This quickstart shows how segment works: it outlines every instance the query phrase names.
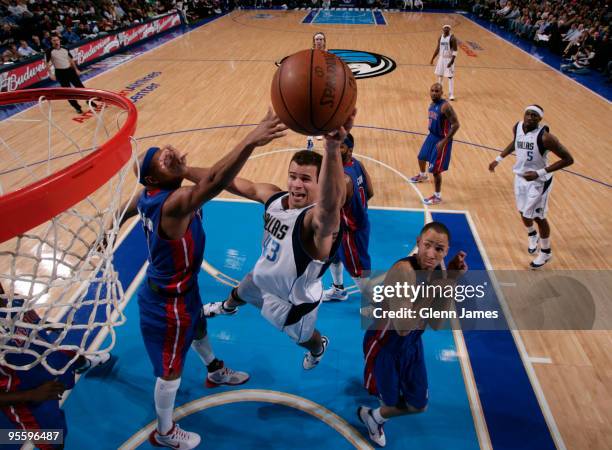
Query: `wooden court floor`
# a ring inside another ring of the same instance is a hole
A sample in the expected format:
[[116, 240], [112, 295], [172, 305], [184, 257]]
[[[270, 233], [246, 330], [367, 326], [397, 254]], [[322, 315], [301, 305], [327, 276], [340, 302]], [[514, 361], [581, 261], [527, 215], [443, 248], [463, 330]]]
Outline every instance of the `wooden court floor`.
[[[442, 209], [469, 211], [494, 270], [526, 269], [531, 257], [526, 252], [525, 232], [514, 206], [512, 161], [506, 161], [491, 175], [486, 168], [497, 154], [489, 148], [502, 149], [512, 138], [512, 126], [522, 118], [524, 106], [535, 102], [545, 107], [545, 123], [575, 157], [571, 172], [556, 174], [550, 207], [554, 259], [544, 270], [612, 269], [612, 213], [611, 165], [608, 153], [612, 148], [612, 109], [609, 102], [458, 14], [385, 13], [388, 26], [358, 25], [301, 25], [305, 11], [270, 12], [236, 11], [88, 81], [88, 87], [117, 91], [152, 72], [161, 72], [154, 80], [160, 86], [138, 102], [139, 122], [136, 137], [145, 138], [140, 147], [170, 143], [188, 152], [191, 165], [210, 165], [240, 140], [248, 128], [215, 127], [257, 123], [269, 105], [270, 83], [275, 70], [274, 60], [308, 47], [314, 31], [325, 31], [329, 48], [362, 50], [387, 55], [397, 63], [397, 70], [382, 76], [358, 81], [358, 110], [355, 152], [376, 159], [409, 178], [417, 172], [417, 154], [426, 132], [430, 85], [435, 81], [430, 61], [442, 24], [451, 23], [455, 35], [463, 42], [478, 44], [473, 57], [460, 49], [457, 63], [455, 108], [461, 124], [454, 146], [451, 168], [444, 176]], [[567, 449], [612, 449], [612, 333], [605, 331], [531, 331], [519, 333], [530, 356], [547, 362], [532, 364]], [[420, 196], [400, 177], [379, 164], [366, 163], [376, 191], [372, 206], [421, 208]], [[255, 180], [270, 181], [283, 186], [286, 178], [286, 153], [248, 163], [242, 174]], [[13, 144], [29, 148], [44, 135], [26, 123], [11, 123], [9, 128]], [[94, 125], [72, 122], [72, 111], [66, 102], [58, 111], [58, 119], [83, 140]], [[305, 146], [305, 137], [293, 133], [258, 152]], [[434, 188], [430, 183], [417, 186], [423, 196], [429, 196]], [[36, 113], [30, 110], [19, 117], [27, 118]]]

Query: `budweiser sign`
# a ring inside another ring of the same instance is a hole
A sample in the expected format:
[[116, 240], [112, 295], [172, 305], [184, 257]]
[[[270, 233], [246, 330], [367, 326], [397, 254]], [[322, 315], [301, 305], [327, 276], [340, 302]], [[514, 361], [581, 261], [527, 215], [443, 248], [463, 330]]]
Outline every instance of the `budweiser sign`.
[[[76, 63], [80, 65], [120, 50], [121, 48], [135, 43], [170, 29], [180, 24], [180, 17], [176, 12], [112, 35], [109, 35], [74, 48], [70, 50]], [[0, 73], [0, 91], [12, 91], [26, 88], [49, 77], [44, 59], [41, 55], [40, 57], [26, 64], [13, 68], [9, 68]]]
[[42, 58], [23, 65], [0, 73], [0, 91], [4, 92], [17, 90], [33, 84], [48, 78], [48, 73], [45, 61]]

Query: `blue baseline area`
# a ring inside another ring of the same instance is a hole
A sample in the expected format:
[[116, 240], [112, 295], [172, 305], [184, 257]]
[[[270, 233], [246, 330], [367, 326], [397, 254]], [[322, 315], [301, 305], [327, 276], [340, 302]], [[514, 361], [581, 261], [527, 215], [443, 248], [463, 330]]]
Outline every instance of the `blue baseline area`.
[[[556, 449], [555, 445], [510, 331], [464, 331], [463, 333], [491, 440], [494, 449], [499, 450], [509, 449], [538, 450]], [[462, 250], [467, 253], [466, 262], [471, 270], [487, 270], [485, 264], [465, 214], [433, 213], [431, 217], [446, 224], [451, 231], [452, 237], [449, 257]]]
[[[217, 355], [232, 367], [250, 371], [252, 378], [244, 388], [280, 391], [307, 398], [338, 414], [365, 436], [366, 432], [354, 415], [358, 404], [376, 405], [377, 401], [369, 396], [362, 386], [363, 357], [361, 353], [362, 332], [358, 312], [359, 298], [354, 296], [346, 303], [323, 304], [317, 326], [332, 339], [329, 352], [316, 370], [306, 372], [301, 368], [302, 350], [261, 318], [256, 308], [244, 307], [236, 317], [209, 320], [209, 333]], [[92, 439], [96, 440], [96, 449], [117, 448], [133, 434], [155, 418], [152, 397], [154, 379], [139, 331], [137, 301], [133, 297], [125, 311], [128, 322], [117, 330], [117, 344], [113, 352], [118, 361], [109, 373], [83, 377], [65, 404], [70, 429], [66, 449], [91, 448]], [[330, 427], [311, 416], [298, 410], [277, 404], [254, 402], [221, 405], [198, 411], [181, 420], [183, 428], [201, 432], [203, 437], [202, 448], [234, 449], [238, 448], [309, 449], [316, 447], [347, 449], [353, 446]], [[425, 333], [426, 362], [430, 380], [430, 406], [426, 413], [397, 419], [387, 423], [388, 449], [434, 448], [477, 449], [478, 443], [459, 362], [453, 355], [455, 348], [451, 331]], [[251, 268], [259, 254], [263, 208], [259, 204], [216, 201], [204, 206], [204, 220], [207, 237], [206, 260], [229, 277], [239, 279]], [[423, 212], [384, 210], [372, 210], [372, 257], [376, 267], [387, 268], [411, 249], [424, 220]], [[195, 352], [189, 352], [177, 401], [177, 406], [205, 396], [232, 390], [228, 388], [207, 389], [203, 387], [205, 372]], [[127, 283], [144, 260], [144, 238], [138, 224], [117, 251], [116, 263], [123, 282]], [[231, 288], [201, 271], [200, 286], [204, 302], [224, 298]], [[152, 448], [147, 442], [138, 448]]]
[[330, 24], [353, 25], [376, 25], [377, 22], [373, 14], [370, 10], [363, 11], [349, 10], [320, 10], [314, 17], [311, 22], [315, 24]]

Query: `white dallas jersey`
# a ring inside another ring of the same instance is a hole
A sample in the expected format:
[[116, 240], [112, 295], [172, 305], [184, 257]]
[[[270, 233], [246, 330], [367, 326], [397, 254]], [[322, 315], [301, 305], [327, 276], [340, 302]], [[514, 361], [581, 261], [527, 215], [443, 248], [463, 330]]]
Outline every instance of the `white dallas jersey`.
[[[547, 157], [548, 151], [544, 149], [542, 139], [543, 133], [549, 131], [548, 126], [540, 125], [535, 129], [526, 133], [523, 130], [523, 121], [519, 121], [515, 126], [514, 151], [516, 155], [516, 162], [513, 168], [515, 174], [521, 175], [529, 171], [535, 171], [545, 168], [548, 164]], [[546, 181], [551, 178], [552, 174], [548, 173], [545, 177]]]
[[[329, 261], [321, 261], [311, 258], [303, 248], [300, 233], [306, 212], [315, 205], [299, 209], [284, 209], [283, 200], [289, 196], [285, 191], [271, 197], [266, 204], [264, 219], [264, 232], [262, 246], [262, 252], [253, 270], [253, 280], [259, 289], [274, 295], [295, 305], [303, 303], [316, 303], [321, 299], [322, 293], [321, 277], [329, 265]], [[332, 247], [330, 255], [334, 254], [341, 240], [340, 235]]]
[[452, 34], [450, 34], [447, 36], [442, 35], [440, 39], [439, 48], [439, 53], [440, 57], [445, 59], [449, 59], [452, 57], [452, 53], [450, 41], [451, 41]]

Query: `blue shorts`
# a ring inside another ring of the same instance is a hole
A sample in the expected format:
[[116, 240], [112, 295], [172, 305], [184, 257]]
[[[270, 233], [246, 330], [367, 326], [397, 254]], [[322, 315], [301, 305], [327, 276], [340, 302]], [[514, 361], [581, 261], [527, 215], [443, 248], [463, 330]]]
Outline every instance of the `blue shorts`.
[[[0, 415], [0, 429], [23, 430], [53, 429], [58, 430], [63, 430], [64, 442], [67, 434], [67, 426], [64, 412], [59, 406], [59, 400], [49, 400], [35, 404], [29, 403], [16, 404], [12, 408], [7, 406], [0, 408], [3, 412]], [[55, 450], [61, 448], [60, 444], [55, 445], [47, 444], [38, 444], [36, 448], [43, 450]], [[22, 445], [12, 445], [8, 444], [1, 447], [4, 450], [19, 450]]]
[[441, 141], [444, 138], [431, 134], [429, 134], [425, 140], [418, 155], [418, 159], [422, 161], [429, 161], [429, 172], [436, 174], [448, 170], [450, 163], [452, 148], [452, 140], [450, 140], [444, 148], [439, 153], [436, 147], [437, 143]]
[[146, 349], [153, 366], [155, 377], [165, 377], [182, 372], [185, 356], [197, 332], [202, 336], [206, 336], [206, 320], [203, 314], [202, 305], [197, 282], [185, 295], [174, 297], [162, 296], [152, 291], [145, 279], [138, 291], [138, 300], [140, 312], [140, 327]]
[[342, 237], [342, 245], [339, 247], [333, 262], [341, 261], [349, 274], [354, 278], [362, 277], [364, 271], [371, 271], [371, 259], [368, 251], [370, 227], [353, 231], [344, 231]]
[[380, 398], [385, 405], [401, 407], [406, 404], [418, 409], [424, 409], [428, 402], [428, 386], [421, 332], [402, 337], [393, 331], [368, 330], [365, 334], [363, 344], [363, 350], [366, 357], [366, 364], [364, 372], [364, 384], [369, 393]]

